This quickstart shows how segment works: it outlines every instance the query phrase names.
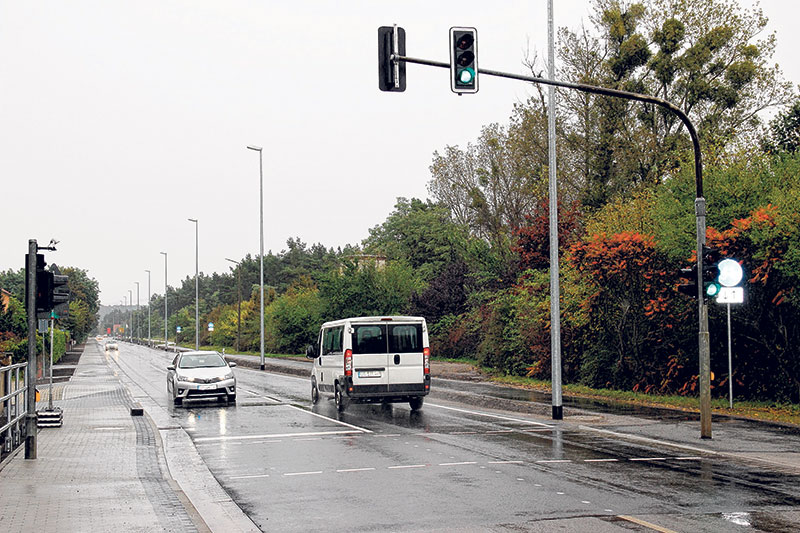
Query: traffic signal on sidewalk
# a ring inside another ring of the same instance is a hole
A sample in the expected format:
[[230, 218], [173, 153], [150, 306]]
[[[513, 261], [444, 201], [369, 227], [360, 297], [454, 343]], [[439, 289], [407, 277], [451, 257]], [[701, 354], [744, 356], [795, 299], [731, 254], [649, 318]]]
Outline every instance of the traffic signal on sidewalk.
[[53, 274], [51, 295], [52, 309], [56, 313], [57, 317], [63, 318], [67, 315], [70, 296], [68, 285], [69, 278], [65, 275]]
[[698, 295], [697, 284], [697, 266], [696, 263], [690, 268], [684, 268], [680, 270], [680, 277], [688, 281], [677, 286], [678, 291], [691, 297], [696, 299]]
[[706, 298], [718, 296], [721, 286], [719, 282], [719, 266], [720, 254], [718, 250], [702, 245], [703, 261], [703, 272], [704, 294]]
[[451, 90], [457, 94], [468, 93], [476, 93], [478, 88], [477, 43], [477, 29], [468, 27], [452, 27], [449, 32], [450, 38], [450, 54]]
[[378, 29], [379, 90], [387, 92], [403, 92], [406, 88], [406, 62], [392, 60], [392, 54], [405, 56], [405, 32], [403, 28], [395, 26], [383, 26]]

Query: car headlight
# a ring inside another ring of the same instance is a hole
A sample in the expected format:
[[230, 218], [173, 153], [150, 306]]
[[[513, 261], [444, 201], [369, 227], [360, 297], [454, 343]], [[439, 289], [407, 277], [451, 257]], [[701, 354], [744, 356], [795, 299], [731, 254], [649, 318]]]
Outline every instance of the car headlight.
[[185, 376], [177, 375], [176, 378], [179, 381], [190, 382], [194, 382], [195, 380], [195, 378], [187, 376]]
[[234, 375], [232, 371], [229, 372], [223, 376], [223, 380], [232, 379], [234, 378]]

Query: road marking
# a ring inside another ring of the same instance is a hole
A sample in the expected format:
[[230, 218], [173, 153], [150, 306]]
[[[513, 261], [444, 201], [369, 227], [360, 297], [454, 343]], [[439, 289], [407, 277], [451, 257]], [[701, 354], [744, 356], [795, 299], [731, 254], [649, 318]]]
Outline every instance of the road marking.
[[122, 427], [95, 427], [97, 428], [93, 428], [93, 430], [98, 431], [109, 431], [120, 430], [125, 429]]
[[292, 433], [278, 434], [243, 435], [239, 436], [229, 436], [207, 437], [195, 438], [196, 443], [202, 442], [225, 441], [250, 440], [260, 439], [281, 438], [301, 437], [325, 435], [337, 435], [350, 433], [354, 433], [356, 431], [348, 430], [343, 430], [339, 431], [317, 432]]
[[279, 443], [283, 442], [280, 440], [266, 440], [262, 441], [255, 441], [249, 442], [246, 444], [264, 444]]
[[563, 492], [556, 492], [557, 495], [565, 495], [565, 493]]
[[251, 395], [255, 396], [259, 396], [259, 393], [246, 389], [244, 389], [240, 387], [239, 390], [243, 391]]
[[362, 468], [344, 469], [340, 469], [335, 472], [341, 473], [348, 472], [357, 472], [368, 471], [372, 471], [376, 470], [375, 468], [371, 467], [367, 468]]
[[676, 457], [673, 459], [678, 460], [700, 460], [703, 458], [696, 456], [688, 456], [686, 457]]
[[310, 471], [308, 472], [300, 472], [288, 473], [284, 473], [283, 476], [294, 476], [311, 475], [322, 474], [322, 471]]
[[536, 463], [570, 463], [573, 461], [571, 460], [537, 460]]
[[583, 461], [585, 462], [615, 462], [619, 461], [619, 459], [611, 458], [608, 458], [604, 459], [587, 459]]
[[509, 460], [507, 461], [491, 461], [487, 463], [489, 464], [521, 464], [524, 462], [520, 460]]
[[646, 457], [644, 458], [629, 458], [630, 461], [663, 461], [667, 459], [664, 457]]
[[453, 462], [449, 463], [440, 463], [439, 466], [450, 466], [463, 465], [467, 465], [478, 464], [475, 462]]
[[466, 431], [462, 432], [451, 432], [448, 434], [453, 435], [470, 435], [477, 434], [477, 432], [473, 431]]
[[426, 403], [426, 406], [434, 407], [449, 410], [470, 414], [505, 420], [520, 423], [541, 426], [548, 428], [552, 428], [553, 426], [546, 424], [523, 419], [519, 419], [497, 415], [481, 412], [451, 407], [430, 403]]
[[376, 437], [374, 438], [389, 437], [397, 437], [401, 435], [399, 434], [377, 434], [372, 436]]
[[584, 500], [580, 503], [587, 504], [591, 504], [591, 502], [589, 501]]
[[261, 474], [257, 475], [248, 475], [236, 476], [232, 476], [228, 479], [234, 480], [232, 479], [245, 479], [258, 478], [262, 478], [269, 477], [269, 474]]
[[420, 465], [405, 465], [389, 466], [388, 469], [400, 469], [419, 468], [426, 467], [427, 465], [422, 464]]
[[370, 430], [353, 425], [322, 415], [307, 410], [293, 405], [287, 405], [292, 408], [303, 412], [335, 423], [347, 427], [349, 427], [363, 433], [374, 433]]
[[495, 430], [491, 431], [487, 431], [486, 434], [497, 434], [508, 433], [512, 433], [515, 431], [513, 430]]
[[668, 529], [634, 517], [630, 516], [623, 515], [619, 515], [618, 518], [634, 523], [661, 533], [676, 533], [674, 530]]

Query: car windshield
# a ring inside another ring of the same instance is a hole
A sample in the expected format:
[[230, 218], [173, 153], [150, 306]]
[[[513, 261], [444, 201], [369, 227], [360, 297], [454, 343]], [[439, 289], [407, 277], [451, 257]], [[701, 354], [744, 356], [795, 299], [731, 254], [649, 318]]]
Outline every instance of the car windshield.
[[211, 353], [209, 354], [186, 354], [181, 357], [178, 367], [186, 369], [191, 368], [206, 368], [223, 367], [227, 365], [219, 354]]

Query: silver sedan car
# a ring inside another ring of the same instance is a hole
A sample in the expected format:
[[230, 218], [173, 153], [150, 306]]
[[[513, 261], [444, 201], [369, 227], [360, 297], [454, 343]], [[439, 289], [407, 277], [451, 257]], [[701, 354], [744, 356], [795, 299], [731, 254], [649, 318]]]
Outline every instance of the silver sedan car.
[[231, 368], [236, 366], [236, 362], [227, 362], [222, 355], [214, 351], [190, 351], [178, 354], [167, 368], [167, 392], [171, 395], [175, 405], [180, 405], [184, 399], [224, 398], [231, 402], [236, 402], [236, 379]]

